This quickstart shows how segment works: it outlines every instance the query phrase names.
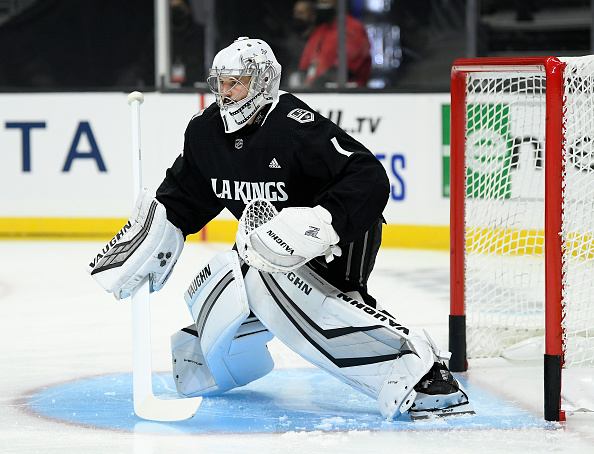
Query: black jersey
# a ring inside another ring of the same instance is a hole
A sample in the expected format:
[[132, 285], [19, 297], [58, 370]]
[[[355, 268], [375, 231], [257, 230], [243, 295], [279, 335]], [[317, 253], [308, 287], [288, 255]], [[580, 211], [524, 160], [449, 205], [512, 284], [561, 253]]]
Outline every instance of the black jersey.
[[[389, 196], [389, 181], [384, 168], [370, 151], [329, 120], [316, 112], [292, 94], [282, 93], [277, 103], [262, 110], [257, 116], [253, 124], [230, 134], [225, 134], [218, 106], [214, 103], [192, 118], [186, 130], [183, 153], [176, 159], [157, 191], [157, 199], [166, 206], [168, 219], [186, 235], [197, 232], [226, 207], [238, 220], [249, 201], [262, 196], [272, 202], [279, 211], [287, 207], [313, 207], [320, 204], [331, 213], [333, 226], [340, 238], [343, 256], [329, 264], [323, 274], [335, 285], [345, 291], [364, 288], [380, 243], [382, 213]], [[353, 285], [338, 285], [344, 281], [350, 281]], [[318, 266], [324, 266], [323, 260], [318, 260]]]

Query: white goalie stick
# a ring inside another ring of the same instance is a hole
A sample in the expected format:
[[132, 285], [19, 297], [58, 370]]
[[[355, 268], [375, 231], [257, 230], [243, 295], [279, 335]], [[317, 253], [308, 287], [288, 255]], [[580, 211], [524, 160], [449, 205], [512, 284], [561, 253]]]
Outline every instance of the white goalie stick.
[[[175, 421], [193, 418], [202, 401], [201, 397], [173, 399], [159, 399], [153, 394], [152, 383], [151, 334], [150, 303], [150, 287], [149, 276], [147, 276], [131, 291], [132, 319], [133, 367], [133, 393], [134, 411], [140, 418], [158, 421]], [[134, 198], [135, 203], [142, 188], [142, 167], [140, 141], [140, 105], [144, 100], [144, 95], [136, 90], [128, 95], [127, 100], [132, 112], [132, 131]]]

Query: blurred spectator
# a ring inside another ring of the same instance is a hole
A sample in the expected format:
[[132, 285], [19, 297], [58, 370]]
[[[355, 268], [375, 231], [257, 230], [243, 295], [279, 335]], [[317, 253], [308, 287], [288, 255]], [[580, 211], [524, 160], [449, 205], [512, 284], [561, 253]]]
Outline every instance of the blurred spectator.
[[204, 31], [203, 26], [194, 21], [190, 7], [187, 0], [170, 0], [170, 13], [172, 46], [171, 65], [171, 81], [179, 83], [183, 86], [193, 86], [195, 82], [204, 83], [206, 79], [205, 72], [204, 49]]
[[287, 79], [289, 87], [293, 88], [303, 86], [305, 79], [305, 71], [299, 71], [299, 62], [307, 41], [316, 27], [316, 2], [308, 0], [297, 0], [293, 6], [292, 23], [292, 31], [287, 41], [287, 47], [291, 56], [289, 63], [283, 67], [283, 72], [288, 75]]
[[[306, 71], [306, 77], [305, 86], [313, 88], [323, 88], [327, 82], [336, 82], [338, 70], [338, 26], [336, 18], [336, 0], [317, 0], [316, 9], [316, 21], [319, 25], [314, 29], [303, 52], [300, 62], [299, 69]], [[363, 24], [347, 13], [346, 22], [346, 46], [347, 56], [348, 82], [354, 83], [358, 86], [365, 86], [369, 77], [371, 65], [370, 48], [369, 39]]]
[[293, 17], [292, 26], [295, 33], [303, 40], [304, 44], [309, 38], [316, 26], [316, 5], [314, 1], [300, 0], [294, 4], [293, 11]]

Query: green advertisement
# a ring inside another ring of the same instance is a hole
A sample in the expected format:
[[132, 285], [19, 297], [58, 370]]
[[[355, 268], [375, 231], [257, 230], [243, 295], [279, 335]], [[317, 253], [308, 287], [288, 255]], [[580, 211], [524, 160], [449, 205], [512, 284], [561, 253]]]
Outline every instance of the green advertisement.
[[443, 197], [450, 197], [450, 105], [442, 105], [442, 193]]
[[[467, 106], [467, 129], [466, 142], [467, 158], [466, 162], [467, 170], [467, 196], [475, 198], [510, 198], [510, 168], [512, 157], [513, 141], [510, 131], [510, 110], [508, 105], [493, 105], [477, 104]], [[442, 193], [444, 197], [449, 197], [450, 191], [450, 105], [442, 105], [442, 155], [443, 177]]]

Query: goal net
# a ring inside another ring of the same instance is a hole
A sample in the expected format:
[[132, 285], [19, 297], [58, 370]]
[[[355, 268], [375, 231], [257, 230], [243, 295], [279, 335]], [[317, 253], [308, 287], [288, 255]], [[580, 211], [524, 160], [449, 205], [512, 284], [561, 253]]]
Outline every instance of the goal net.
[[499, 356], [532, 359], [545, 354], [545, 417], [552, 420], [563, 419], [560, 401], [562, 368], [586, 368], [594, 365], [594, 57], [564, 58], [534, 57], [528, 58], [457, 59], [452, 69], [451, 148], [451, 289], [450, 344], [453, 356], [450, 364], [453, 370], [466, 370], [466, 358]]

